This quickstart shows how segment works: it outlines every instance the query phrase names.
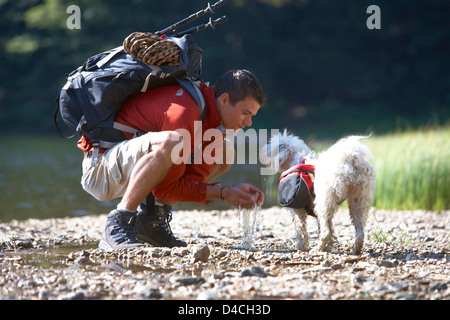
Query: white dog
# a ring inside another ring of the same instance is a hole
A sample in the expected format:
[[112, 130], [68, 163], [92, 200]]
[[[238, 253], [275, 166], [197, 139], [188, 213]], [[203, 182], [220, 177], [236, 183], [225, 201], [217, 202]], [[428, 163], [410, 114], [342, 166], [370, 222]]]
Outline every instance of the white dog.
[[315, 178], [312, 199], [307, 208], [291, 209], [299, 217], [300, 223], [297, 231], [300, 236], [299, 243], [299, 250], [309, 251], [309, 239], [306, 227], [307, 214], [316, 216], [319, 223], [319, 241], [316, 249], [320, 251], [329, 250], [337, 240], [335, 234], [332, 220], [339, 206], [343, 201], [348, 200], [349, 213], [356, 232], [356, 238], [352, 254], [360, 254], [364, 244], [364, 228], [368, 212], [371, 208], [375, 186], [375, 175], [372, 167], [366, 159], [371, 155], [367, 147], [358, 141], [368, 137], [356, 136], [351, 136], [341, 139], [327, 150], [316, 156], [304, 142], [296, 136], [288, 134], [286, 130], [282, 134], [272, 137], [268, 144], [262, 147], [260, 151], [260, 161], [275, 171], [281, 172], [301, 163], [309, 164], [315, 166]]

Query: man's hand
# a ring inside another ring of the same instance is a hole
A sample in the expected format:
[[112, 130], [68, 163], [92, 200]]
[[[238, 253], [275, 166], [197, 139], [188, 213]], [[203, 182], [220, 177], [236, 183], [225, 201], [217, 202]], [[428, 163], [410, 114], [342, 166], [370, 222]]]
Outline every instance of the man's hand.
[[246, 209], [252, 209], [255, 205], [259, 206], [263, 203], [264, 199], [264, 193], [253, 185], [246, 183], [241, 183], [236, 185], [223, 187], [222, 191], [222, 195], [223, 199], [234, 206]]

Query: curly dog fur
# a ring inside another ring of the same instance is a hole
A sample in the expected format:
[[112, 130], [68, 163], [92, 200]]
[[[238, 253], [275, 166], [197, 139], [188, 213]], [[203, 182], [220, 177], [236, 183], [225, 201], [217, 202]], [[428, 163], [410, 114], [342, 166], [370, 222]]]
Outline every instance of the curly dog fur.
[[[286, 129], [283, 133], [272, 137], [269, 143], [261, 148], [260, 155], [261, 162], [277, 172], [282, 172], [295, 165], [303, 163], [315, 165], [314, 197], [310, 204], [310, 209], [312, 209], [318, 219], [320, 232], [316, 250], [321, 251], [330, 250], [337, 239], [334, 232], [334, 228], [332, 220], [341, 203], [347, 199], [348, 202], [349, 213], [356, 232], [356, 238], [352, 254], [361, 254], [364, 242], [364, 229], [367, 216], [372, 204], [375, 187], [375, 175], [374, 170], [367, 160], [371, 155], [367, 147], [359, 141], [367, 137], [360, 136], [349, 136], [338, 141], [327, 150], [317, 155], [300, 138], [288, 133]], [[306, 209], [291, 209], [299, 218], [298, 232], [300, 236], [299, 243], [299, 249], [306, 251], [310, 250], [309, 239], [306, 226], [307, 214]]]

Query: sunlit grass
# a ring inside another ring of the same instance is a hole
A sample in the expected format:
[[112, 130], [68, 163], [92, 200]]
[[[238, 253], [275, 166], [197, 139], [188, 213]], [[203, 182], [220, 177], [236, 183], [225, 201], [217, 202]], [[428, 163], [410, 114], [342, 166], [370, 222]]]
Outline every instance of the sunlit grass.
[[382, 136], [374, 136], [364, 142], [370, 149], [373, 155], [372, 163], [375, 169], [376, 177], [376, 188], [373, 205], [378, 209], [409, 209], [444, 210], [450, 208], [450, 129], [447, 127], [399, 133]]

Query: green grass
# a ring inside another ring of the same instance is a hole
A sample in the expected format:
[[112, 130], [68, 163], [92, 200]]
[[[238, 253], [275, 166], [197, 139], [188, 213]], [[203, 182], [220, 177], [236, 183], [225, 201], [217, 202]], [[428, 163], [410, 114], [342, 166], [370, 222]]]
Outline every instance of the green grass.
[[369, 236], [374, 242], [379, 243], [390, 243], [402, 245], [411, 243], [412, 239], [409, 237], [405, 231], [401, 231], [397, 234], [394, 234], [390, 231], [386, 231], [382, 228], [378, 226], [378, 227], [371, 232]]
[[376, 189], [374, 197], [374, 207], [381, 209], [406, 209], [410, 210], [421, 209], [438, 211], [450, 209], [450, 127], [445, 127], [392, 134], [381, 136], [373, 136], [364, 142], [370, 149], [374, 158], [370, 160], [375, 169], [376, 177]]

